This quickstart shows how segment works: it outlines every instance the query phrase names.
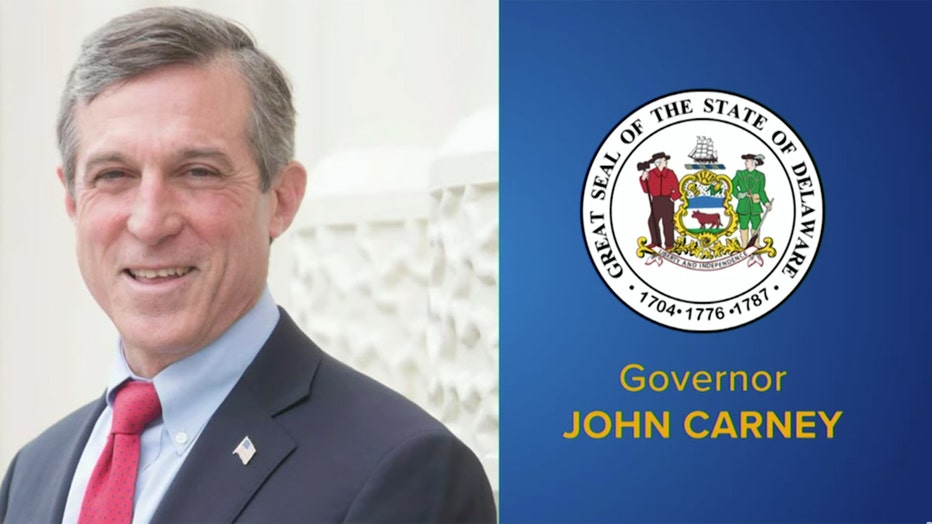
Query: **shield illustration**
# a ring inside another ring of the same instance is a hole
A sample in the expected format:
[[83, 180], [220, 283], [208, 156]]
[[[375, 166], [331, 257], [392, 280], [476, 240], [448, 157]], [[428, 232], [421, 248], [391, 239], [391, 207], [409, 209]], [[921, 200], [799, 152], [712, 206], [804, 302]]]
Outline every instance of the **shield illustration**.
[[701, 245], [706, 246], [722, 237], [727, 237], [734, 233], [737, 228], [737, 216], [732, 204], [732, 183], [728, 176], [703, 169], [703, 170], [684, 176], [680, 183], [682, 199], [674, 218], [675, 226], [681, 236], [694, 238]]

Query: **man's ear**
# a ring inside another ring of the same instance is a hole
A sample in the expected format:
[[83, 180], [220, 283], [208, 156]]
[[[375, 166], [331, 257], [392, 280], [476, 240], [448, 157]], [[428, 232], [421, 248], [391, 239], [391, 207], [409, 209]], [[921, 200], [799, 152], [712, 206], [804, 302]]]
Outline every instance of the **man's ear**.
[[65, 205], [66, 211], [70, 219], [74, 222], [76, 214], [76, 203], [71, 191], [65, 178], [63, 168], [59, 166], [56, 170], [57, 175], [62, 185], [65, 192]]
[[273, 205], [269, 228], [269, 235], [270, 239], [276, 238], [286, 231], [296, 215], [304, 196], [307, 179], [306, 171], [303, 165], [297, 162], [291, 162], [280, 170], [270, 190], [273, 197]]

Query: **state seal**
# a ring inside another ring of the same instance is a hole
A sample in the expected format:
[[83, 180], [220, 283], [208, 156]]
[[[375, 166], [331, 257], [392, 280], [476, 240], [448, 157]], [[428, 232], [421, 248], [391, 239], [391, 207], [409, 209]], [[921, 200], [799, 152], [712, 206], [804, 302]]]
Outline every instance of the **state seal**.
[[620, 121], [601, 143], [589, 166], [582, 195], [581, 222], [588, 253], [599, 276], [615, 296], [636, 313], [663, 326], [691, 332], [715, 332], [739, 327], [761, 318], [785, 301], [801, 283], [815, 260], [822, 236], [824, 208], [821, 182], [813, 158], [793, 128], [768, 107], [741, 95], [718, 90], [691, 90], [666, 95], [642, 105]]

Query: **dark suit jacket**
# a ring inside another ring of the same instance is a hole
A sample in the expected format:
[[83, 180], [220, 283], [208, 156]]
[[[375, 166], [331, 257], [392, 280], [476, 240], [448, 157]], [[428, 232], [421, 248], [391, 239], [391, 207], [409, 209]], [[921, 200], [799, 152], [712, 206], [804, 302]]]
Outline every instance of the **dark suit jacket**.
[[[403, 397], [321, 352], [282, 310], [281, 319], [265, 345], [205, 427], [155, 513], [153, 522], [488, 522], [496, 520], [496, 510], [487, 478], [476, 456], [436, 420]], [[60, 522], [76, 465], [105, 401], [101, 398], [69, 415], [27, 445], [15, 457], [0, 488], [0, 522]], [[245, 467], [233, 451], [247, 434], [258, 452]]]

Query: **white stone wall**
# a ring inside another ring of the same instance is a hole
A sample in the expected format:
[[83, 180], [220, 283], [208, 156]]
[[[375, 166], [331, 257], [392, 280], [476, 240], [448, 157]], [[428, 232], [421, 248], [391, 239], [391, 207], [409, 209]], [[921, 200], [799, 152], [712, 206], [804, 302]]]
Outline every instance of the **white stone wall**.
[[497, 3], [492, 0], [321, 0], [307, 1], [193, 0], [180, 2], [108, 0], [92, 2], [0, 0], [0, 472], [22, 445], [48, 425], [102, 392], [115, 338], [115, 330], [84, 289], [74, 259], [73, 234], [63, 208], [63, 192], [55, 177], [54, 119], [59, 93], [83, 36], [112, 17], [141, 6], [178, 3], [206, 9], [242, 22], [291, 76], [298, 112], [297, 158], [309, 167], [308, 195], [293, 229], [274, 242], [269, 282], [274, 296], [324, 349], [409, 396], [444, 421], [479, 454], [497, 489], [498, 417], [497, 230]]

